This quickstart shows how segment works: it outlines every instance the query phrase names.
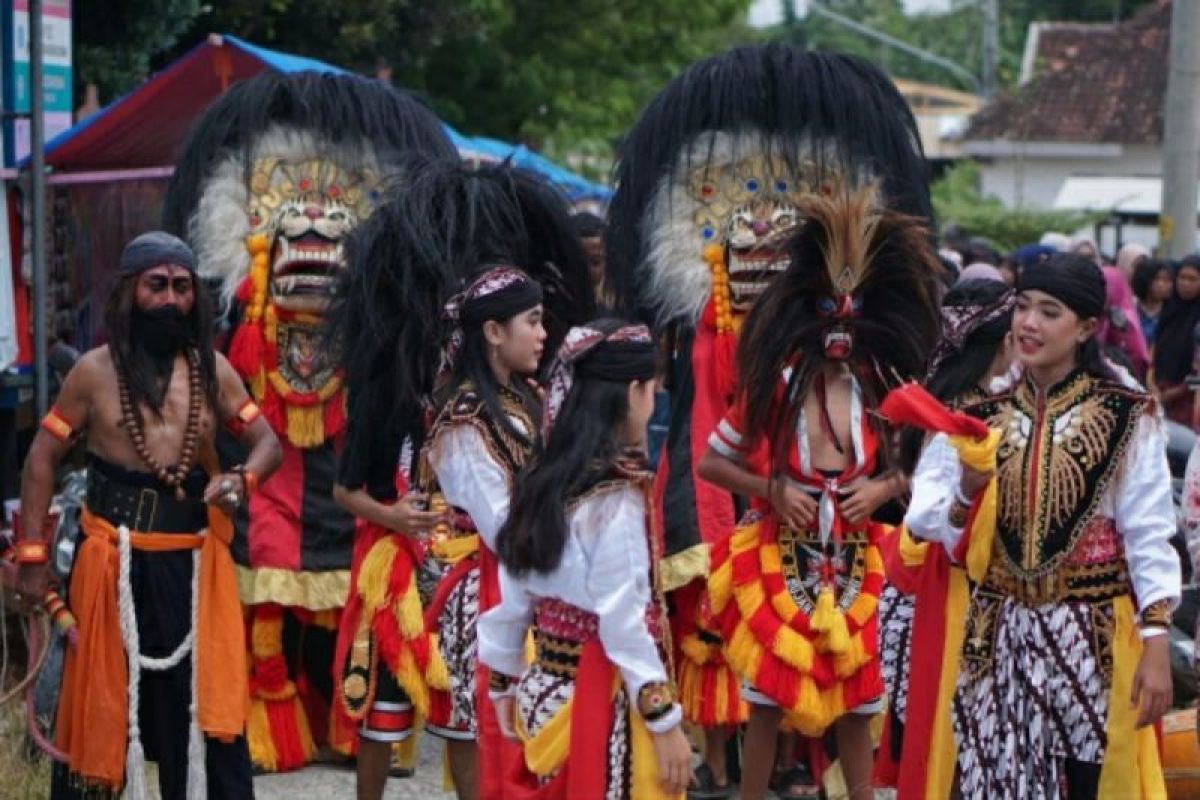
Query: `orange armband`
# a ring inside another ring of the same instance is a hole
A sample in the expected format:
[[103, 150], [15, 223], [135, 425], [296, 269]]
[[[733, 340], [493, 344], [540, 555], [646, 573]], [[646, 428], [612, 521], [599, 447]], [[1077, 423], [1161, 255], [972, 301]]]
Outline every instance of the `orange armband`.
[[52, 407], [41, 421], [40, 426], [55, 438], [62, 442], [67, 442], [75, 435], [74, 427], [71, 423], [56, 407]]
[[249, 425], [253, 424], [256, 420], [262, 416], [262, 412], [258, 405], [251, 399], [248, 398], [242, 405], [234, 416], [225, 423], [227, 430], [236, 436], [240, 436]]
[[242, 478], [245, 497], [248, 499], [258, 492], [259, 485], [259, 479], [257, 473], [249, 469], [244, 465], [237, 465], [231, 470]]
[[22, 565], [29, 564], [46, 564], [49, 559], [49, 548], [46, 542], [34, 540], [22, 540], [15, 543], [15, 562]]

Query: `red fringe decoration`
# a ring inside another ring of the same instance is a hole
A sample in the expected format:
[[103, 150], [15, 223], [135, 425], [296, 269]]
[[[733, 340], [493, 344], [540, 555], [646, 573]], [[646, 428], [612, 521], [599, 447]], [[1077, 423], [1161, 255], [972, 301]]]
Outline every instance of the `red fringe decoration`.
[[276, 694], [284, 689], [288, 680], [288, 671], [286, 661], [282, 654], [277, 654], [264, 659], [254, 659], [250, 684], [250, 690], [252, 695], [259, 693]]
[[240, 305], [245, 306], [249, 304], [253, 296], [254, 287], [252, 278], [246, 277], [240, 284], [235, 294], [235, 298]]
[[305, 766], [308, 761], [301, 745], [302, 737], [297, 722], [297, 707], [293, 699], [280, 702], [267, 701], [265, 705], [272, 739], [277, 755], [276, 772], [294, 771]]
[[268, 386], [260, 403], [260, 409], [274, 431], [285, 437], [287, 428], [286, 408], [282, 400], [272, 387]]
[[728, 403], [732, 398], [735, 387], [736, 369], [735, 370], [737, 336], [731, 332], [718, 332], [714, 302], [711, 298], [702, 311], [700, 323], [712, 332], [713, 362], [713, 382], [723, 402]]
[[[382, 664], [394, 672], [403, 646], [409, 649], [418, 668], [423, 674], [427, 669], [432, 655], [428, 637], [423, 635], [409, 641], [403, 638], [393, 613], [379, 613], [370, 623]], [[343, 669], [363, 614], [363, 602], [357, 591], [351, 590], [340, 618], [335, 655], [331, 672], [335, 687], [340, 685]], [[415, 543], [405, 537], [396, 537], [402, 549], [395, 559], [389, 586], [389, 600], [384, 608], [391, 608], [395, 599], [395, 592], [406, 585], [416, 563], [420, 560], [420, 554]], [[360, 520], [356, 532], [351, 573], [351, 587], [357, 587], [361, 565], [370, 549], [381, 539], [391, 535], [387, 530]], [[335, 692], [334, 710], [337, 716], [336, 724], [346, 730], [355, 730], [358, 722], [346, 712], [340, 692]], [[405, 483], [397, 481], [402, 495], [406, 489]]]

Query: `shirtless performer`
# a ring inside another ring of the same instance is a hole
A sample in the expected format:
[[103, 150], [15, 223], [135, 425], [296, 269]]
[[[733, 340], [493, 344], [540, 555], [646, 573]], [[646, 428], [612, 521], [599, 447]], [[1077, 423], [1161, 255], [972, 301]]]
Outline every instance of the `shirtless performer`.
[[[163, 800], [195, 797], [252, 798], [251, 768], [244, 736], [247, 674], [241, 612], [228, 545], [232, 531], [229, 517], [280, 464], [281, 447], [228, 362], [211, 348], [211, 302], [194, 272], [194, 255], [183, 241], [162, 232], [138, 236], [123, 250], [117, 282], [104, 313], [108, 344], [85, 353], [70, 373], [31, 447], [23, 471], [18, 600], [34, 605], [46, 591], [48, 543], [42, 539], [43, 524], [54, 489], [56, 468], [78, 438], [85, 438], [89, 457], [87, 502], [67, 599], [79, 625], [79, 642], [67, 654], [57, 721], [57, 744], [70, 758], [54, 775], [52, 798], [115, 797], [123, 787], [133, 800], [147, 796], [144, 759], [156, 760]], [[218, 475], [214, 442], [218, 423], [234, 429], [250, 451], [245, 464]]]

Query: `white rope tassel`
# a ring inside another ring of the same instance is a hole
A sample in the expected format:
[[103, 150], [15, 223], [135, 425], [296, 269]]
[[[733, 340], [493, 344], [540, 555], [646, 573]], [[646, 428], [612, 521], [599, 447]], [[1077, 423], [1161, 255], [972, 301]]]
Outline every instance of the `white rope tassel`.
[[165, 671], [179, 665], [185, 656], [191, 653], [192, 663], [189, 741], [188, 800], [204, 800], [206, 796], [203, 740], [199, 732], [196, 701], [196, 657], [194, 644], [198, 605], [199, 549], [193, 551], [193, 566], [190, 628], [183, 640], [169, 656], [160, 659], [143, 656], [140, 651], [140, 643], [130, 577], [132, 548], [128, 526], [120, 526], [118, 530], [118, 605], [121, 634], [127, 657], [128, 679], [128, 735], [125, 796], [130, 800], [145, 800], [149, 797], [145, 774], [145, 757], [140, 735], [139, 713], [140, 705], [140, 679], [142, 670]]
[[193, 562], [191, 594], [191, 622], [189, 634], [184, 641], [188, 641], [191, 652], [191, 668], [190, 687], [188, 761], [187, 786], [187, 800], [207, 800], [206, 749], [204, 738], [200, 729], [198, 718], [198, 647], [194, 646], [195, 632], [197, 628], [198, 618], [200, 574], [200, 548], [193, 551]]

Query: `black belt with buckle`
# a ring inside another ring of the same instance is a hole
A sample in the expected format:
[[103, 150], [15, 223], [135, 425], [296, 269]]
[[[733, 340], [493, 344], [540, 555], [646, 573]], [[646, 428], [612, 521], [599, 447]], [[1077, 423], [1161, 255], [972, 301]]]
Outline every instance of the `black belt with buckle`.
[[201, 471], [192, 472], [185, 484], [188, 496], [181, 500], [176, 497], [174, 488], [165, 486], [149, 473], [131, 471], [93, 457], [89, 462], [86, 504], [89, 509], [117, 527], [123, 525], [135, 531], [193, 533], [207, 527], [207, 508], [200, 497], [206, 482], [206, 475]]

